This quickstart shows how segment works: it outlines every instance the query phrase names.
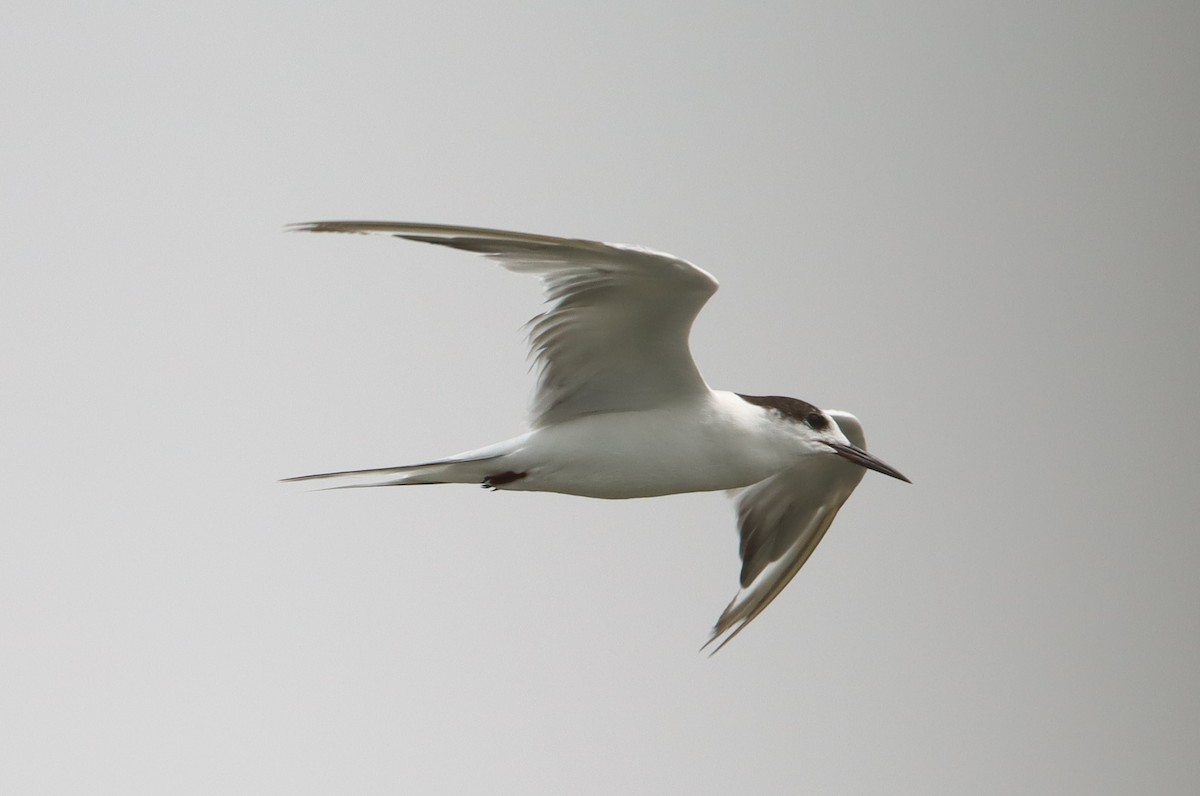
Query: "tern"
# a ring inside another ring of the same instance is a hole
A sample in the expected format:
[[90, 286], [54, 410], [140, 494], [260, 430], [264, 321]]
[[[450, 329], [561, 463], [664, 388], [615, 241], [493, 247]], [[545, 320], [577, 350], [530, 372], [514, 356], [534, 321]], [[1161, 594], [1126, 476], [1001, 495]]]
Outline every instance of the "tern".
[[718, 640], [714, 654], [764, 610], [804, 565], [867, 469], [909, 482], [900, 472], [867, 452], [862, 426], [854, 416], [789, 397], [748, 395], [710, 389], [689, 352], [689, 332], [700, 310], [719, 287], [716, 278], [688, 261], [643, 247], [462, 226], [372, 221], [326, 221], [289, 225], [289, 230], [384, 235], [481, 254], [512, 271], [541, 278], [547, 309], [527, 323], [531, 352], [538, 374], [526, 433], [495, 444], [426, 463], [300, 476], [284, 480], [347, 479], [346, 487], [462, 483], [500, 490], [542, 491], [605, 499], [643, 498], [680, 493], [726, 490], [734, 497], [740, 542], [740, 588], [716, 622], [702, 650]]

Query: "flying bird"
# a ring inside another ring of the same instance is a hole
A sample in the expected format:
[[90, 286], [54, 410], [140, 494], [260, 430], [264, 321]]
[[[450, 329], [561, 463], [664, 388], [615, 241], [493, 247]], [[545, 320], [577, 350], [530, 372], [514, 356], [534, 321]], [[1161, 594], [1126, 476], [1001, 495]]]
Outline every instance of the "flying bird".
[[526, 433], [495, 444], [426, 463], [300, 476], [284, 480], [344, 479], [346, 487], [457, 483], [476, 484], [496, 490], [543, 491], [606, 499], [641, 498], [688, 492], [729, 490], [735, 500], [741, 559], [740, 588], [717, 621], [703, 649], [716, 642], [715, 653], [767, 607], [805, 563], [868, 468], [907, 482], [907, 477], [866, 451], [862, 426], [854, 416], [783, 396], [755, 396], [711, 389], [700, 374], [689, 350], [689, 332], [698, 313], [719, 286], [716, 278], [688, 261], [642, 247], [471, 227], [379, 221], [327, 221], [290, 225], [289, 230], [387, 235], [481, 254], [512, 271], [539, 277], [548, 307], [528, 323], [530, 348], [539, 373]]

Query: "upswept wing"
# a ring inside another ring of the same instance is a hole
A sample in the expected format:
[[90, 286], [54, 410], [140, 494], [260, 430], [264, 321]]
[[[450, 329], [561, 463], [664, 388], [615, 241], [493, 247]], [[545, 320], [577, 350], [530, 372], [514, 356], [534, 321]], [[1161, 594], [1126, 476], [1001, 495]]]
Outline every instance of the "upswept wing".
[[[864, 468], [835, 456], [813, 455], [788, 469], [735, 493], [742, 563], [739, 591], [720, 616], [705, 647], [719, 641], [712, 653], [719, 650], [759, 615], [786, 586], [806, 562], [825, 534], [839, 510], [865, 475]], [[852, 444], [865, 448], [865, 438], [857, 418], [845, 412], [828, 412]]]
[[340, 221], [297, 224], [290, 228], [301, 231], [382, 234], [484, 254], [510, 270], [540, 277], [549, 308], [527, 323], [531, 352], [539, 372], [531, 414], [533, 427], [549, 425], [587, 414], [648, 409], [703, 394], [708, 389], [690, 354], [688, 339], [694, 318], [719, 285], [710, 274], [682, 259], [638, 247], [479, 228], [394, 222]]

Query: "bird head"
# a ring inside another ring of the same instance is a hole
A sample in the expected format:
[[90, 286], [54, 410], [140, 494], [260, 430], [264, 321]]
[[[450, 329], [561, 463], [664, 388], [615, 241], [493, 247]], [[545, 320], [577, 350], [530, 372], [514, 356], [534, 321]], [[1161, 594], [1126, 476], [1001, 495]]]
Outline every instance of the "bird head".
[[911, 483], [911, 481], [897, 470], [865, 450], [865, 438], [858, 420], [846, 412], [825, 411], [802, 400], [780, 396], [755, 396], [739, 395], [745, 400], [775, 413], [783, 420], [786, 428], [799, 439], [808, 453], [832, 454], [856, 465]]

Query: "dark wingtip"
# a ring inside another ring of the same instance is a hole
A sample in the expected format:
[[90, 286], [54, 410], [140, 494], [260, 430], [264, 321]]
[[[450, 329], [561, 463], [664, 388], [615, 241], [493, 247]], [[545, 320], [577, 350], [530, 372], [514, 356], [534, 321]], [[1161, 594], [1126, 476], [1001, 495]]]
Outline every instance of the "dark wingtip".
[[299, 222], [286, 224], [284, 227], [284, 232], [353, 232], [357, 230], [347, 228], [345, 222], [329, 222]]
[[719, 632], [714, 632], [712, 636], [699, 648], [698, 652], [702, 653], [711, 645], [720, 639], [716, 646], [707, 653], [707, 657], [710, 658], [717, 654], [722, 649], [745, 627], [745, 622], [730, 632], [730, 628], [726, 628]]

